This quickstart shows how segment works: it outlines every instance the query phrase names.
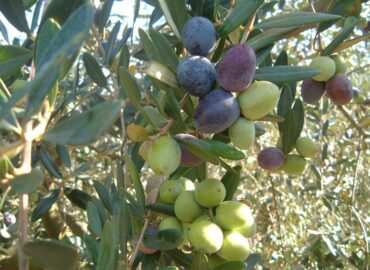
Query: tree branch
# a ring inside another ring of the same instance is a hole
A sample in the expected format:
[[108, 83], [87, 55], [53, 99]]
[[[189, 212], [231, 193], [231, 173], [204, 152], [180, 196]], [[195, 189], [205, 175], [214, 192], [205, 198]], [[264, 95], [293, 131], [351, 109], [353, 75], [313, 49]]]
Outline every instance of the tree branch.
[[343, 114], [351, 124], [351, 125], [361, 134], [359, 135], [365, 138], [370, 137], [370, 134], [369, 134], [364, 130], [362, 126], [357, 123], [357, 122], [349, 113], [343, 106], [337, 105], [338, 108]]

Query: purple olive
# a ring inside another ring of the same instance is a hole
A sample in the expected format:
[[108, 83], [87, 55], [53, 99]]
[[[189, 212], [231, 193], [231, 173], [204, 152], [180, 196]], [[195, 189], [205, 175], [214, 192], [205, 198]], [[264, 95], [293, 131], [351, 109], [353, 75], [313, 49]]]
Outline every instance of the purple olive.
[[353, 96], [352, 83], [346, 76], [338, 74], [333, 77], [326, 83], [327, 93], [328, 96], [334, 104], [339, 105], [346, 105], [352, 100]]
[[240, 115], [240, 108], [238, 103], [235, 97], [229, 92], [222, 89], [218, 89], [211, 92], [205, 96], [199, 99], [198, 107], [195, 110], [195, 127], [200, 131], [206, 133], [217, 133], [222, 131], [226, 129], [232, 125], [236, 121]]
[[322, 82], [316, 81], [312, 79], [307, 79], [302, 82], [301, 89], [301, 94], [303, 99], [306, 103], [313, 104], [317, 104], [324, 94], [326, 90], [325, 87], [325, 82]]
[[254, 77], [256, 68], [256, 56], [254, 50], [249, 46], [245, 44], [239, 44], [230, 49], [225, 53], [218, 66], [217, 71], [217, 78], [221, 86], [225, 89], [232, 92], [239, 92], [245, 90], [246, 87], [250, 85]]
[[[180, 166], [185, 167], [194, 167], [198, 166], [203, 163], [203, 160], [200, 159], [189, 152], [185, 147], [180, 144], [181, 152], [181, 157]], [[195, 142], [199, 140], [198, 138], [192, 135], [188, 134], [177, 134], [176, 137], [178, 137], [182, 139], [187, 140], [191, 142]]]
[[284, 163], [284, 157], [283, 153], [279, 148], [273, 147], [269, 147], [264, 149], [259, 153], [257, 158], [259, 166], [264, 169], [267, 170], [274, 170], [280, 168]]

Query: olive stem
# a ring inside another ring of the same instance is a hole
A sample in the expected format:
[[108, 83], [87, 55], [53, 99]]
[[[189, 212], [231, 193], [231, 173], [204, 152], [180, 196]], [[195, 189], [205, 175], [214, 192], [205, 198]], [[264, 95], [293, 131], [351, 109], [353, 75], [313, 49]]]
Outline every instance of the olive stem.
[[254, 22], [255, 22], [257, 11], [256, 11], [249, 20], [246, 26], [245, 25], [245, 30], [243, 34], [243, 36], [240, 42], [240, 44], [241, 44], [245, 43], [248, 37], [250, 32], [252, 31]]
[[[18, 264], [20, 270], [29, 270], [29, 264], [28, 257], [24, 253], [22, 247], [27, 242], [28, 234], [28, 205], [29, 199], [28, 194], [21, 194], [19, 202], [20, 204], [18, 216], [19, 226], [19, 232], [18, 255]], [[31, 172], [32, 148], [32, 142], [27, 135], [32, 132], [33, 122], [34, 121], [30, 121], [26, 124], [24, 133], [25, 143], [22, 153], [22, 157], [21, 170], [23, 174]]]
[[[148, 210], [145, 220], [145, 222], [137, 242], [131, 258], [129, 264], [128, 269], [132, 269], [132, 267], [138, 252], [139, 252], [140, 246], [142, 245], [144, 238], [145, 232], [148, 226], [150, 219], [151, 214], [151, 210]], [[159, 187], [165, 180], [165, 176], [163, 176], [159, 178], [158, 188], [156, 190], [154, 198], [155, 198], [154, 201], [156, 201], [158, 197], [159, 193]]]

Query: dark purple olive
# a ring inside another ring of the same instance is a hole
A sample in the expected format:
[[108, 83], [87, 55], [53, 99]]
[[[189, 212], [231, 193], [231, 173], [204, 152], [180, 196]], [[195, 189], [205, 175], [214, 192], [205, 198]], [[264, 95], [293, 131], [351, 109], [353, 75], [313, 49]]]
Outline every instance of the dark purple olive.
[[218, 89], [211, 92], [205, 96], [199, 99], [198, 107], [195, 110], [195, 125], [196, 129], [202, 132], [207, 133], [217, 133], [222, 131], [226, 129], [232, 125], [236, 121], [240, 115], [240, 108], [238, 103], [235, 97], [229, 92], [222, 89]]

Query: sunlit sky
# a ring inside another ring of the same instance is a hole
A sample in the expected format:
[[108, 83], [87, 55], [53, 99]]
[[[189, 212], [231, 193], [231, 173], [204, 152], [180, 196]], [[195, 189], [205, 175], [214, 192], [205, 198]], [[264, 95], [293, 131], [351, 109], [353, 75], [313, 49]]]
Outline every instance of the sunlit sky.
[[[126, 25], [131, 28], [134, 14], [134, 6], [135, 0], [123, 0], [121, 1], [114, 1], [114, 3], [111, 14], [111, 20], [115, 22], [118, 18], [122, 17], [124, 18], [121, 25], [122, 30]], [[0, 17], [1, 22], [5, 25], [8, 31], [9, 41], [12, 45], [13, 38], [18, 38], [21, 40], [25, 40], [26, 34], [20, 32], [11, 25], [5, 18], [1, 12]], [[150, 15], [153, 8], [141, 0], [140, 9], [140, 14], [145, 15]], [[143, 26], [144, 21], [147, 21], [147, 19], [140, 19], [140, 18], [136, 20], [134, 31], [134, 34], [136, 37], [138, 28]], [[29, 25], [31, 25], [33, 7], [31, 11], [26, 11], [26, 15]], [[8, 44], [0, 32], [0, 41], [1, 45]], [[95, 6], [98, 7], [101, 1], [95, 0]]]

